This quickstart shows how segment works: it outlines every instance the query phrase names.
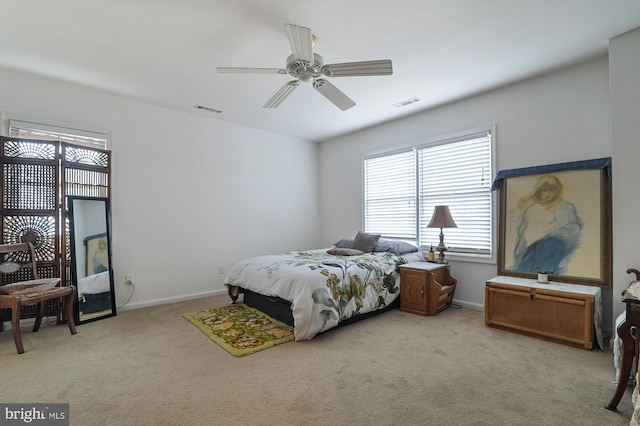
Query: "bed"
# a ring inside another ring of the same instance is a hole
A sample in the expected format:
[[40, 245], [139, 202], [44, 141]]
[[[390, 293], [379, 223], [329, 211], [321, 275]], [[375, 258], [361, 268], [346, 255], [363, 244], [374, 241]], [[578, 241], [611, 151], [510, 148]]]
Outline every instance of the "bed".
[[292, 252], [282, 254], [258, 256], [241, 261], [230, 270], [225, 279], [225, 284], [234, 303], [242, 293], [244, 302], [294, 327], [296, 341], [311, 339], [318, 334], [334, 328], [399, 306], [399, 295], [400, 277], [398, 266], [407, 263], [426, 260], [416, 246], [397, 241], [376, 240], [369, 250], [359, 250], [357, 243], [360, 232], [355, 239], [341, 239], [334, 247]]
[[77, 289], [80, 315], [111, 310], [110, 283], [109, 271], [105, 271], [79, 279]]

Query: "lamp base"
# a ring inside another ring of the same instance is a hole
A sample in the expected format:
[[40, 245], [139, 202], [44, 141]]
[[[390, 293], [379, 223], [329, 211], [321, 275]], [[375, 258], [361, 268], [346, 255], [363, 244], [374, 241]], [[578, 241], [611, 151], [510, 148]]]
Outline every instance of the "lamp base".
[[435, 248], [439, 253], [438, 258], [435, 263], [442, 264], [448, 264], [448, 260], [445, 260], [445, 256], [444, 252], [447, 251], [447, 247], [444, 243], [444, 235], [441, 228], [440, 234], [439, 236], [440, 240], [439, 241], [439, 245]]
[[436, 248], [439, 252], [438, 258], [435, 261], [435, 263], [442, 264], [448, 264], [448, 262], [445, 258], [445, 254], [443, 253], [448, 249], [445, 247], [440, 247], [440, 246]]

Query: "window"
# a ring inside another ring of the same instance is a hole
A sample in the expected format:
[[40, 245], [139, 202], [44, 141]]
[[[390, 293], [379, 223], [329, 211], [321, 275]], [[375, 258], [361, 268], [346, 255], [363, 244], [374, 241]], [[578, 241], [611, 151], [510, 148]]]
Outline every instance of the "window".
[[406, 240], [422, 247], [436, 246], [439, 242], [440, 229], [428, 228], [435, 205], [448, 205], [458, 228], [444, 229], [445, 242], [450, 252], [491, 255], [492, 241], [492, 202], [491, 197], [492, 131], [484, 131], [455, 138], [417, 145], [408, 149], [364, 158], [364, 227], [367, 232], [381, 233], [384, 238]]
[[365, 229], [384, 233], [385, 237], [396, 238], [406, 240], [417, 240], [416, 177], [416, 167], [415, 152], [412, 150], [366, 159], [364, 164], [365, 224]]
[[103, 133], [62, 127], [52, 125], [9, 119], [9, 136], [24, 139], [55, 140], [68, 143], [101, 149], [107, 149], [108, 135]]

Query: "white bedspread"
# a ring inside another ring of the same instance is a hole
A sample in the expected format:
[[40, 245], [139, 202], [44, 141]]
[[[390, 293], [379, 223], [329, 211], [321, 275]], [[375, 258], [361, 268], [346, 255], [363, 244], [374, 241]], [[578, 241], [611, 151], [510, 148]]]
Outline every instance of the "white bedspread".
[[96, 294], [105, 292], [110, 291], [109, 271], [105, 271], [100, 273], [88, 276], [78, 280], [78, 297], [81, 298], [86, 294]]
[[424, 260], [420, 251], [399, 256], [389, 252], [368, 253], [357, 256], [335, 256], [327, 254], [327, 248], [301, 252], [294, 252], [278, 255], [266, 255], [243, 260], [232, 268], [225, 279], [225, 286], [237, 286], [263, 295], [276, 296], [291, 302], [295, 337], [297, 341], [310, 339], [319, 333], [334, 327], [341, 321], [356, 315], [378, 310], [393, 302], [399, 295], [400, 276], [397, 268], [400, 264]]

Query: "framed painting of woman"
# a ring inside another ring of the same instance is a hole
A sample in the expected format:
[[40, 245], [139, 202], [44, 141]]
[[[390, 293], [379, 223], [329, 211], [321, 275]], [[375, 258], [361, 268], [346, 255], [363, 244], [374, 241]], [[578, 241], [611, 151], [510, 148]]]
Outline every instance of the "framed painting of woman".
[[515, 173], [503, 178], [500, 188], [498, 271], [499, 275], [508, 275], [532, 278], [540, 274], [547, 274], [552, 281], [566, 282], [607, 287], [611, 286], [611, 183], [605, 168], [564, 168], [572, 163], [565, 163], [531, 170], [535, 173]]
[[84, 242], [86, 246], [86, 276], [92, 275], [109, 270], [109, 266], [107, 244], [107, 236], [106, 232], [101, 234], [93, 235], [85, 238]]

